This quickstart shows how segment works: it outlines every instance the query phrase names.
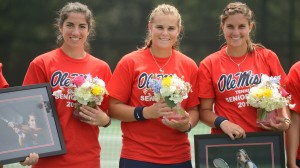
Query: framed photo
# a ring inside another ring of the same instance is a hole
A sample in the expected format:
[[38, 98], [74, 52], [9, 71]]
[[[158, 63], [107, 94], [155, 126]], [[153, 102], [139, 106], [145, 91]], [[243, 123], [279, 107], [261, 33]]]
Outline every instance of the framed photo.
[[53, 98], [51, 89], [48, 83], [40, 84], [25, 86], [12, 87], [4, 89], [0, 89], [0, 164], [7, 164], [24, 160], [32, 152], [38, 153], [40, 158], [67, 153], [66, 150], [58, 117]]
[[195, 162], [196, 168], [216, 168], [220, 167], [224, 168], [235, 167], [243, 167], [242, 164], [254, 164], [260, 168], [280, 168], [285, 167], [284, 133], [282, 132], [254, 132], [252, 133], [246, 133], [247, 137], [245, 139], [241, 139], [231, 140], [228, 135], [224, 134], [210, 134], [194, 135], [195, 158]]

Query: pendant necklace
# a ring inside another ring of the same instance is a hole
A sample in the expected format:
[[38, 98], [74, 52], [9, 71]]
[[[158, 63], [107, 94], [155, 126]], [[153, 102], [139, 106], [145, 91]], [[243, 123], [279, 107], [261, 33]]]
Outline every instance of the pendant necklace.
[[243, 60], [239, 63], [237, 63], [231, 58], [232, 57], [228, 54], [227, 49], [226, 47], [226, 53], [232, 62], [237, 65], [239, 72], [241, 72], [240, 67], [240, 66], [246, 59], [248, 55], [248, 53]]
[[164, 71], [163, 68], [167, 65], [170, 60], [172, 56], [172, 54], [167, 61], [162, 67], [160, 66], [159, 65], [156, 60], [152, 53], [151, 49], [149, 47], [149, 50], [154, 60], [154, 61], [159, 69], [160, 73], [162, 73], [163, 75]]

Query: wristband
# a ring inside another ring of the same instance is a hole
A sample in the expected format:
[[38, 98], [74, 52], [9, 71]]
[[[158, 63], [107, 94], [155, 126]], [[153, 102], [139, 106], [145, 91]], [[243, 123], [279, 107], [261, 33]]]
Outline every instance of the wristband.
[[109, 122], [105, 125], [103, 126], [104, 128], [108, 127], [111, 123], [111, 118], [109, 116]]
[[228, 119], [221, 116], [219, 116], [215, 119], [214, 123], [215, 127], [219, 129], [221, 129], [221, 127], [220, 126], [223, 121], [228, 120]]
[[144, 106], [137, 106], [134, 110], [134, 116], [137, 121], [145, 120], [144, 116], [143, 115], [143, 110]]
[[187, 130], [183, 131], [183, 133], [187, 133], [191, 131], [192, 127], [191, 123], [189, 123], [189, 128]]

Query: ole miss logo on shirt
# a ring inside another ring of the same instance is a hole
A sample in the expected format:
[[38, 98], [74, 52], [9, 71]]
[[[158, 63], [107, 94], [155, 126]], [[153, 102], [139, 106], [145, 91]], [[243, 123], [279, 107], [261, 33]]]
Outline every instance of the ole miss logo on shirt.
[[258, 75], [259, 74], [252, 74], [252, 73], [251, 69], [250, 71], [240, 72], [236, 73], [235, 75], [231, 74], [226, 75], [226, 74], [221, 75], [218, 81], [218, 89], [221, 93], [225, 91], [236, 90], [234, 89], [246, 87], [256, 84], [258, 84], [261, 82], [261, 78], [262, 74]]

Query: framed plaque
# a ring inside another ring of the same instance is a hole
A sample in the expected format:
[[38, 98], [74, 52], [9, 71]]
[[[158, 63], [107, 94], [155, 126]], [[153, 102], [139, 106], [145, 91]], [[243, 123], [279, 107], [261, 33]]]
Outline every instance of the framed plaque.
[[34, 152], [39, 154], [39, 158], [62, 154], [66, 153], [65, 143], [64, 142], [61, 129], [50, 86], [47, 82], [42, 84], [38, 84], [25, 86], [9, 87], [11, 88], [0, 89], [0, 164], [7, 164], [24, 160], [30, 153]]
[[237, 167], [237, 165], [251, 161], [254, 164], [258, 167], [265, 167], [280, 168], [285, 167], [284, 136], [283, 132], [264, 132], [246, 133], [246, 139], [241, 139], [231, 140], [228, 135], [224, 134], [210, 134], [194, 135], [195, 158], [195, 162], [196, 168], [211, 168], [220, 167], [224, 168], [231, 167]]

